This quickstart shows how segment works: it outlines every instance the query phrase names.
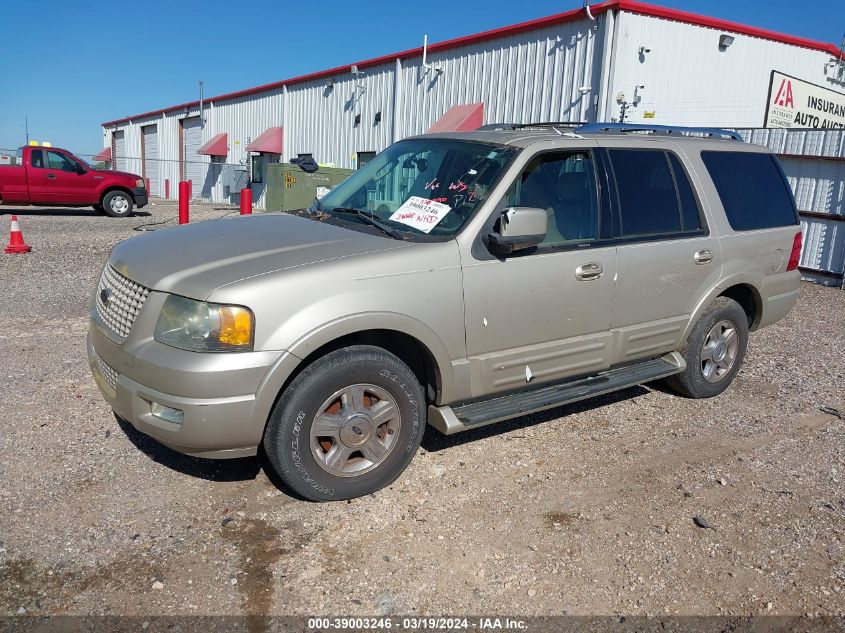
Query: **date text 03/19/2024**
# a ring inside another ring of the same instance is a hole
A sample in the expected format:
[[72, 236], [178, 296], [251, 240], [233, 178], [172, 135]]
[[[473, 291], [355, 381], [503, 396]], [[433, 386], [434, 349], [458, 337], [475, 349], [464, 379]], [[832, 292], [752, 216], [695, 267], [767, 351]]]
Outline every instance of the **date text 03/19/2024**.
[[382, 617], [367, 618], [363, 617], [317, 617], [308, 619], [308, 631], [343, 630], [389, 630], [393, 629], [402, 631], [441, 630], [447, 631], [488, 630], [503, 630], [526, 631], [529, 624], [523, 620], [511, 618], [491, 617], [470, 618], [462, 617], [404, 617], [400, 618]]

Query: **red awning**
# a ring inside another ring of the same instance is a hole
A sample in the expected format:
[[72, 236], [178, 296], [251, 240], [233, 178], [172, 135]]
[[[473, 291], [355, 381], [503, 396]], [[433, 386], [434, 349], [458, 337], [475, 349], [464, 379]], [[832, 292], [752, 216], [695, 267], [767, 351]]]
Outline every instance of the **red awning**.
[[282, 126], [269, 128], [245, 147], [246, 151], [251, 152], [282, 154], [283, 142]]
[[453, 106], [432, 126], [428, 129], [427, 133], [444, 132], [452, 132], [473, 131], [478, 129], [483, 123], [484, 103], [477, 103], [475, 104], [469, 104]]
[[214, 136], [197, 150], [197, 154], [212, 156], [226, 157], [228, 153], [228, 133], [221, 133]]
[[99, 153], [92, 157], [95, 162], [111, 161], [112, 156], [112, 147], [106, 147]]

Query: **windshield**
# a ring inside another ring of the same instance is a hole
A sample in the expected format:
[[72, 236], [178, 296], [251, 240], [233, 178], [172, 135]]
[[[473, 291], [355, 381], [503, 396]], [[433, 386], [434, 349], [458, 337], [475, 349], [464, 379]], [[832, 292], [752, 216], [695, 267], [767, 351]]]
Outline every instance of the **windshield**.
[[318, 201], [314, 208], [340, 217], [352, 210], [363, 212], [392, 229], [414, 235], [453, 236], [460, 230], [482, 202], [518, 149], [505, 146], [459, 140], [423, 138], [397, 142], [369, 162], [361, 169]]

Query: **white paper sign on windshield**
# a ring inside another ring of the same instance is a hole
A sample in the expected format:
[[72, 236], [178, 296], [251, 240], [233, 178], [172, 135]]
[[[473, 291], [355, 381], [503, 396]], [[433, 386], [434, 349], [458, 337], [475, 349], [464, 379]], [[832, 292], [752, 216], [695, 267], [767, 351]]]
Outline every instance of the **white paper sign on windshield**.
[[428, 234], [451, 210], [451, 206], [416, 196], [412, 196], [391, 215], [389, 219], [409, 226]]

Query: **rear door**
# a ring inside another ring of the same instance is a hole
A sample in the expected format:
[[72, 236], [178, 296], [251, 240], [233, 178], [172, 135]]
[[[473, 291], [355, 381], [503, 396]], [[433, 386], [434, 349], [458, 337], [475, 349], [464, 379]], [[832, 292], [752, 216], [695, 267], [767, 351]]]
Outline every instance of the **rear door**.
[[34, 148], [29, 150], [28, 155], [28, 163], [26, 163], [28, 185], [30, 197], [35, 205], [43, 196], [45, 188], [45, 171], [46, 163], [43, 150]]
[[477, 396], [520, 389], [596, 372], [609, 367], [612, 348], [610, 330], [617, 266], [601, 172], [592, 147], [544, 152], [531, 157], [495, 213], [512, 206], [525, 206], [545, 209], [549, 218], [546, 240], [538, 248], [500, 258], [476, 252], [463, 264], [467, 354], [473, 368], [473, 394]]
[[80, 164], [73, 158], [61, 152], [53, 150], [43, 150], [46, 157], [46, 168], [44, 169], [45, 187], [40, 201], [46, 203], [69, 204], [92, 204], [94, 187], [92, 180], [92, 172]]
[[612, 323], [616, 347], [614, 362], [620, 363], [649, 358], [677, 349], [686, 325], [698, 302], [719, 281], [722, 265], [722, 254], [718, 238], [711, 232], [702, 206], [688, 175], [690, 171], [685, 159], [675, 148], [660, 144], [650, 148], [608, 147], [606, 152], [613, 182], [614, 219], [618, 244], [618, 277]]

